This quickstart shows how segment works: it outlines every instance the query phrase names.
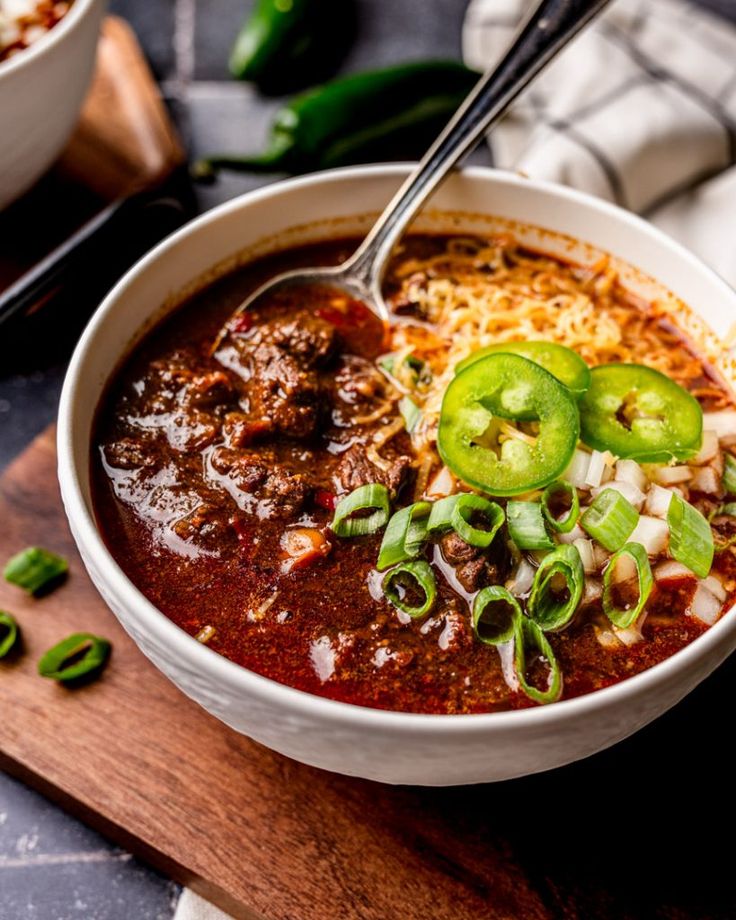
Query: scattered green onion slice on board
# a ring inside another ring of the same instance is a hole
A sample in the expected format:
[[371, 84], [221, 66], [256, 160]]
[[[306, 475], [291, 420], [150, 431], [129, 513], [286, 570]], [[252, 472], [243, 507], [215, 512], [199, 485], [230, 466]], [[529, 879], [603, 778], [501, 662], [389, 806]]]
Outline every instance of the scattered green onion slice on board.
[[[399, 564], [387, 572], [383, 579], [382, 586], [385, 595], [395, 608], [413, 618], [419, 618], [425, 616], [433, 608], [436, 597], [436, 583], [434, 574], [430, 565], [425, 560], [415, 560]], [[408, 602], [408, 594], [417, 592], [423, 594], [424, 600], [414, 604]]]
[[377, 563], [378, 570], [382, 571], [394, 565], [417, 556], [427, 537], [427, 527], [431, 504], [426, 501], [420, 501], [408, 506], [393, 514], [389, 521], [383, 536]]
[[54, 553], [39, 547], [28, 547], [11, 558], [6, 565], [3, 573], [6, 581], [16, 585], [31, 594], [36, 594], [49, 587], [68, 571], [68, 563], [66, 559]]
[[580, 518], [580, 524], [590, 535], [609, 551], [614, 552], [621, 548], [634, 530], [639, 519], [639, 513], [623, 495], [612, 487], [600, 493]]
[[108, 640], [86, 633], [77, 633], [69, 636], [50, 649], [43, 655], [38, 664], [38, 672], [41, 676], [65, 682], [88, 676], [100, 672], [107, 662], [112, 647]]
[[[389, 494], [385, 484], [373, 483], [360, 486], [342, 499], [336, 506], [331, 528], [335, 535], [341, 537], [354, 537], [372, 534], [381, 529], [388, 522], [390, 510]], [[372, 513], [364, 516], [358, 516], [358, 512], [367, 511], [372, 509]]]
[[404, 421], [406, 431], [411, 434], [415, 429], [422, 415], [421, 411], [412, 398], [408, 396], [403, 396], [398, 404], [398, 409]]
[[[603, 576], [603, 592], [602, 597], [603, 609], [608, 618], [615, 626], [624, 629], [632, 625], [639, 617], [651, 593], [654, 583], [650, 563], [645, 549], [641, 544], [632, 542], [624, 545], [610, 559]], [[615, 594], [616, 590], [615, 571], [617, 563], [623, 558], [628, 558], [633, 561], [637, 576], [637, 600], [635, 604], [626, 603], [622, 606], [617, 605]]]
[[[452, 529], [469, 545], [481, 548], [489, 547], [505, 520], [505, 514], [500, 505], [473, 493], [461, 493], [441, 499], [433, 504], [428, 523], [428, 532], [437, 533]], [[482, 518], [488, 527], [484, 528], [476, 526], [477, 518]]]
[[[515, 636], [514, 657], [514, 670], [521, 690], [534, 701], [542, 704], [556, 702], [561, 697], [563, 680], [561, 670], [548, 639], [540, 627], [530, 618], [523, 616], [517, 620]], [[540, 690], [529, 682], [527, 671], [527, 658], [529, 649], [545, 659], [549, 673], [546, 690]]]
[[736, 496], [736, 458], [728, 453], [724, 453], [724, 470], [722, 480], [722, 484], [724, 489], [728, 495]]
[[0, 611], [0, 659], [9, 654], [16, 644], [19, 637], [19, 629], [16, 620], [12, 615], [5, 611]]
[[535, 575], [528, 603], [528, 615], [544, 631], [557, 630], [567, 625], [576, 611], [582, 597], [585, 583], [585, 576], [583, 564], [577, 548], [572, 545], [560, 545], [551, 553], [544, 557]]
[[673, 558], [688, 568], [701, 578], [706, 578], [710, 571], [714, 554], [714, 541], [711, 527], [701, 513], [674, 492], [669, 505], [667, 520], [670, 531], [670, 552]]
[[472, 613], [472, 622], [475, 635], [481, 642], [491, 645], [499, 645], [513, 639], [516, 633], [518, 621], [523, 615], [519, 602], [505, 587], [496, 585], [484, 588], [477, 594], [473, 602]]
[[[541, 499], [541, 509], [545, 519], [551, 528], [558, 533], [569, 533], [577, 523], [580, 513], [579, 499], [577, 489], [570, 483], [563, 480], [558, 480], [546, 486]], [[563, 497], [569, 507], [566, 513], [560, 517], [556, 517], [551, 506], [555, 501], [559, 501]]]
[[506, 515], [510, 537], [520, 550], [534, 550], [553, 549], [555, 545], [547, 532], [541, 506], [538, 502], [509, 500], [506, 507]]

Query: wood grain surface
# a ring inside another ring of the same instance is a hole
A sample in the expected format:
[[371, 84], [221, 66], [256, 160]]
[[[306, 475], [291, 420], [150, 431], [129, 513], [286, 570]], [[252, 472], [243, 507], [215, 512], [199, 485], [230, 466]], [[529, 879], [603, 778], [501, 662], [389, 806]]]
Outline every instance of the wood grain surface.
[[[506, 840], [494, 831], [492, 815], [474, 813], [456, 792], [388, 787], [329, 774], [288, 760], [234, 733], [185, 697], [144, 658], [97, 595], [82, 567], [66, 525], [56, 484], [53, 432], [47, 431], [8, 470], [0, 483], [0, 560], [26, 545], [41, 544], [71, 558], [71, 573], [66, 583], [49, 596], [36, 601], [9, 584], [0, 583], [0, 608], [12, 611], [23, 628], [23, 653], [0, 663], [3, 706], [0, 722], [0, 766], [38, 788], [116, 840], [239, 917], [275, 920], [324, 920], [328, 918], [472, 920], [521, 917], [536, 920], [552, 916]], [[111, 638], [114, 650], [109, 667], [98, 682], [72, 691], [36, 675], [36, 662], [45, 649], [73, 631], [90, 631]]]

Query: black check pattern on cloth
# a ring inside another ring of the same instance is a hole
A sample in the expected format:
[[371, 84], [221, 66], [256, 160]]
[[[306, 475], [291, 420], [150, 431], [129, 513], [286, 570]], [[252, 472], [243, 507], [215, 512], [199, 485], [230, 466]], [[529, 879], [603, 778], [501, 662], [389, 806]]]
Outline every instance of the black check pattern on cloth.
[[[684, 0], [617, 0], [554, 62], [514, 106], [501, 124], [493, 131], [491, 145], [495, 164], [535, 177], [568, 184], [641, 213], [648, 213], [736, 163], [736, 28]], [[484, 71], [499, 59], [530, 4], [528, 0], [471, 0], [463, 32], [464, 58], [469, 65]]]

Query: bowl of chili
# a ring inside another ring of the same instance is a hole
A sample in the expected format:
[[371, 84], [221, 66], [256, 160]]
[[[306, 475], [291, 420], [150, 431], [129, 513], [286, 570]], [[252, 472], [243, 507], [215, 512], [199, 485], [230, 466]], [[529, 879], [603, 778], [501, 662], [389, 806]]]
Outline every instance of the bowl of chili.
[[40, 1], [29, 4], [31, 15], [0, 25], [0, 161], [3, 165], [0, 175], [0, 210], [24, 193], [48, 168], [61, 151], [74, 127], [93, 72], [98, 35], [105, 6], [104, 0], [72, 0], [68, 3], [54, 4]]
[[[238, 590], [184, 594], [159, 545], [139, 565], [145, 566], [145, 579], [114, 538], [96, 489], [101, 468], [120, 496], [141, 483], [129, 477], [148, 462], [135, 445], [118, 436], [108, 386], [153, 327], [199, 290], [222, 291], [215, 282], [235, 267], [277, 251], [361, 234], [408, 169], [402, 165], [345, 168], [282, 182], [245, 195], [206, 214], [160, 244], [125, 276], [95, 313], [73, 356], [61, 399], [58, 436], [60, 488], [72, 532], [93, 583], [145, 655], [191, 698], [241, 734], [316, 767], [391, 783], [442, 785], [497, 781], [559, 766], [607, 748], [667, 711], [724, 660], [736, 646], [736, 622], [728, 600], [713, 618], [713, 625], [672, 646], [669, 656], [647, 662], [633, 676], [561, 698], [563, 683], [576, 677], [557, 668], [541, 683], [528, 669], [528, 658], [553, 661], [558, 637], [583, 599], [584, 556], [575, 529], [606, 555], [602, 612], [619, 642], [628, 637], [652, 586], [648, 555], [632, 535], [653, 527], [654, 534], [639, 537], [648, 546], [666, 524], [639, 514], [632, 479], [667, 446], [671, 464], [664, 471], [681, 469], [706, 450], [701, 417], [669, 380], [632, 364], [624, 383], [613, 362], [592, 370], [567, 350], [548, 346], [490, 347], [448, 373], [437, 431], [439, 454], [454, 477], [470, 489], [442, 498], [429, 495], [399, 509], [391, 477], [347, 490], [341, 499], [320, 488], [298, 514], [331, 520], [331, 541], [375, 540], [375, 554], [362, 567], [350, 601], [337, 614], [348, 619], [370, 569], [371, 590], [378, 590], [417, 637], [428, 620], [436, 596], [444, 596], [434, 564], [438, 557], [418, 554], [415, 546], [454, 535], [479, 553], [502, 532], [536, 560], [537, 571], [522, 604], [510, 582], [490, 584], [474, 592], [467, 622], [479, 650], [508, 650], [521, 705], [493, 712], [481, 705], [451, 708], [431, 704], [439, 691], [426, 679], [426, 697], [407, 697], [412, 679], [378, 665], [402, 666], [387, 646], [374, 648], [376, 694], [352, 695], [347, 683], [331, 695], [277, 665], [292, 653], [274, 631], [292, 619], [285, 608], [236, 614], [228, 605]], [[719, 344], [736, 318], [736, 293], [681, 246], [628, 212], [574, 191], [487, 169], [463, 169], [441, 189], [417, 221], [416, 230], [457, 236], [514, 237], [527, 249], [580, 266], [581, 277], [603, 261], [615, 266], [631, 297], [665, 303], [707, 355], [723, 350]], [[700, 515], [679, 493], [669, 495], [666, 512], [671, 553], [706, 577], [711, 568]], [[584, 508], [568, 474], [578, 460], [580, 438], [590, 438], [589, 476], [592, 462], [607, 461], [596, 445], [616, 442], [622, 479], [600, 483], [584, 496]], [[279, 543], [282, 577], [297, 586], [305, 557], [320, 566], [326, 552], [302, 517]], [[238, 653], [218, 653], [214, 626], [195, 628], [185, 617], [197, 604], [225, 606], [253, 646]], [[535, 446], [493, 451], [486, 442], [483, 414], [535, 427]], [[315, 404], [302, 401], [291, 414], [283, 414], [283, 390], [273, 390], [263, 424], [309, 427]], [[258, 553], [258, 541], [269, 539], [269, 498], [252, 507], [263, 517], [261, 529], [248, 529], [247, 513], [233, 525], [242, 552]], [[230, 489], [234, 480], [232, 453], [202, 453], [206, 465], [221, 487]], [[187, 528], [176, 530], [174, 540], [210, 533], [200, 506], [184, 508]], [[335, 569], [321, 569], [325, 618], [330, 596], [351, 598]], [[313, 668], [328, 674], [338, 650], [334, 643], [313, 645]], [[637, 598], [622, 598], [616, 588], [616, 569], [626, 567], [637, 585]], [[169, 400], [176, 375], [187, 374], [186, 358], [165, 368], [166, 384], [155, 397]], [[259, 335], [249, 319], [223, 345], [232, 360], [241, 337]], [[262, 429], [245, 431], [235, 411], [227, 423], [240, 439], [262, 438]], [[206, 431], [206, 404], [198, 390], [195, 439]], [[300, 339], [301, 360], [320, 362], [318, 346]], [[124, 402], [139, 429], [151, 424], [150, 415]], [[161, 505], [146, 499], [151, 528], [161, 524]], [[404, 401], [402, 410], [407, 433], [419, 421]], [[721, 371], [727, 388], [735, 377], [726, 353]], [[257, 646], [272, 670], [246, 657]], [[624, 436], [613, 421], [632, 412]], [[112, 454], [99, 431], [114, 431]], [[655, 482], [646, 497], [652, 503], [662, 499]]]

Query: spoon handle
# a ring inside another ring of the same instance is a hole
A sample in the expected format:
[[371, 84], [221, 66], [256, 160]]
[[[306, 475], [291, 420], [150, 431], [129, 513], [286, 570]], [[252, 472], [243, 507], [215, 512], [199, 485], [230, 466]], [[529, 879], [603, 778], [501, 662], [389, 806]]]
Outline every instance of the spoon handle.
[[364, 241], [344, 267], [360, 279], [377, 304], [381, 304], [380, 287], [383, 271], [393, 246], [424, 202], [443, 180], [455, 164], [477, 144], [485, 133], [536, 75], [606, 4], [609, 0], [541, 0], [498, 65], [481, 78], [459, 109], [390, 202]]

